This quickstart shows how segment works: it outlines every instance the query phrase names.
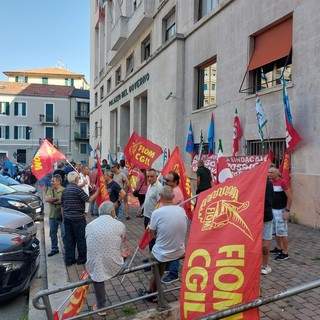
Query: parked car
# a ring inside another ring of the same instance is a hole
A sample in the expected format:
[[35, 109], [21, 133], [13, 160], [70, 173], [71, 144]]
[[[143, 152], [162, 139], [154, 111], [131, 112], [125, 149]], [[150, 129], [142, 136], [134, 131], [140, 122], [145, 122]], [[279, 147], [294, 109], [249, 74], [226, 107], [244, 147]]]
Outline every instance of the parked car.
[[36, 273], [39, 266], [39, 252], [40, 254], [39, 242], [35, 236], [26, 231], [7, 228], [0, 228], [0, 300], [1, 302], [19, 294], [26, 290], [29, 286]]
[[0, 175], [0, 183], [10, 187], [17, 191], [35, 194], [37, 194], [37, 190], [32, 186], [27, 184], [22, 184], [10, 177], [6, 176]]
[[10, 228], [13, 229], [24, 230], [29, 232], [36, 236], [37, 231], [37, 227], [35, 223], [31, 217], [19, 211], [3, 207], [0, 207], [0, 227]]
[[32, 218], [33, 220], [37, 220], [42, 219], [43, 211], [44, 206], [42, 200], [38, 196], [22, 192], [18, 192], [10, 187], [0, 184], [0, 206], [3, 207], [12, 209], [17, 210], [26, 214]]

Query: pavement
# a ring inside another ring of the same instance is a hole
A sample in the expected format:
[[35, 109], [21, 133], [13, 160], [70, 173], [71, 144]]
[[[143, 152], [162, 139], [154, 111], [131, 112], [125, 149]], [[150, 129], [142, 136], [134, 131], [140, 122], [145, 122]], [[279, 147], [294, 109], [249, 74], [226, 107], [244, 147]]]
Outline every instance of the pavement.
[[[266, 296], [319, 279], [320, 272], [320, 231], [312, 228], [289, 222], [289, 259], [284, 261], [275, 261], [274, 255], [270, 255], [269, 264], [273, 271], [267, 275], [261, 275], [261, 295]], [[48, 258], [46, 253], [50, 252], [50, 242], [47, 213], [45, 215], [43, 232], [39, 237], [43, 245], [38, 276], [33, 282], [30, 289], [29, 320], [42, 320], [47, 318], [45, 312], [34, 308], [32, 304], [32, 298], [35, 293], [47, 287], [50, 288], [79, 280], [85, 267], [76, 265], [65, 267], [63, 259], [63, 252]], [[260, 307], [260, 320], [296, 319], [305, 320], [320, 319], [320, 310], [319, 306], [320, 296], [320, 287], [315, 289], [265, 305]], [[140, 271], [126, 275], [125, 280], [121, 282], [122, 276], [105, 282], [108, 303], [112, 304], [138, 297], [137, 288], [148, 288], [151, 272]], [[141, 300], [108, 311], [108, 315], [104, 317], [96, 315], [87, 317], [84, 319], [109, 319], [107, 320], [142, 318], [142, 314], [154, 313], [150, 309], [156, 308], [157, 304]], [[127, 244], [134, 252], [144, 230], [143, 219], [136, 217], [137, 207], [130, 207], [130, 220], [124, 220], [127, 230]], [[70, 290], [50, 296], [50, 300], [53, 310], [57, 309], [63, 301], [70, 294]], [[179, 288], [178, 289], [165, 294], [165, 298], [172, 308], [177, 307], [179, 299]], [[92, 286], [90, 286], [82, 312], [91, 311], [95, 300]], [[148, 250], [139, 250], [131, 266], [136, 266], [142, 264], [142, 260], [148, 258]], [[180, 280], [165, 287], [167, 288], [180, 287]], [[274, 239], [271, 244], [272, 249], [275, 245]], [[169, 319], [179, 319], [176, 316]], [[93, 218], [88, 217], [88, 222]]]

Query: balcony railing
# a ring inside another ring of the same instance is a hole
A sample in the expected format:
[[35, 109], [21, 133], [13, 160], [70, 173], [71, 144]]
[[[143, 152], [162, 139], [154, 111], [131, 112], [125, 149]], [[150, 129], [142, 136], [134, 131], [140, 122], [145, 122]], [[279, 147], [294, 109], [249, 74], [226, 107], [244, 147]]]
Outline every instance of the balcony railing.
[[89, 132], [74, 132], [74, 139], [77, 140], [89, 140]]
[[75, 118], [84, 119], [88, 119], [89, 117], [89, 112], [85, 111], [75, 111]]
[[40, 124], [47, 125], [59, 125], [59, 118], [57, 115], [56, 117], [44, 115], [45, 114], [39, 114], [39, 120]]

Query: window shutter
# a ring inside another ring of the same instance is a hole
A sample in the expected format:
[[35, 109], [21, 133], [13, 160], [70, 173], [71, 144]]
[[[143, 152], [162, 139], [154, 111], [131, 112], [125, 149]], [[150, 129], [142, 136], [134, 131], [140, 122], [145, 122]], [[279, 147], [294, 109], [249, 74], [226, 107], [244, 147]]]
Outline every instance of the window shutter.
[[17, 116], [18, 114], [18, 104], [16, 101], [14, 104], [14, 115]]
[[10, 115], [10, 103], [8, 102], [6, 102], [6, 112], [5, 110], [6, 115]]
[[22, 103], [22, 115], [25, 116], [26, 116], [26, 103]]
[[29, 77], [25, 76], [25, 83], [28, 83], [28, 78]]
[[18, 139], [18, 126], [14, 126], [14, 139]]
[[15, 82], [19, 82], [19, 77], [17, 75], [15, 78]]
[[9, 139], [9, 126], [5, 126], [5, 139]]
[[26, 140], [30, 140], [30, 128], [28, 125], [26, 128]]
[[71, 86], [74, 86], [74, 79], [71, 78]]

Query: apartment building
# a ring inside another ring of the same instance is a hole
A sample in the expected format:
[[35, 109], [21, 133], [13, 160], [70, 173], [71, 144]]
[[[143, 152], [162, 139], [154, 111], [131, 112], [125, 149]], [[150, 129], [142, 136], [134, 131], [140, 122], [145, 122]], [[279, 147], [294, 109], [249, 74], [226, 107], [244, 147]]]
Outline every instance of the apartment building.
[[36, 151], [46, 137], [52, 144], [70, 160], [77, 161], [88, 161], [89, 139], [89, 115], [90, 109], [89, 90], [81, 88], [87, 83], [83, 75], [56, 68], [15, 71], [8, 71], [4, 72], [8, 77], [8, 82], [0, 81], [0, 158], [7, 156], [12, 161], [30, 164]]
[[[215, 116], [215, 142], [222, 138], [225, 156], [232, 155], [234, 113], [237, 108], [243, 131], [239, 155], [267, 154], [269, 146], [275, 154], [275, 160], [278, 165], [283, 157], [286, 137], [281, 78], [282, 73], [286, 79], [294, 127], [303, 139], [291, 154], [291, 183], [294, 199], [292, 215], [299, 222], [316, 227], [320, 226], [320, 204], [317, 193], [319, 182], [320, 170], [316, 163], [320, 146], [318, 142], [319, 128], [319, 92], [317, 82], [316, 54], [320, 36], [318, 19], [320, 12], [320, 2], [316, 0], [299, 1], [295, 0], [263, 1], [239, 0], [112, 0], [102, 1], [96, 0], [91, 2], [91, 88], [90, 92], [91, 106], [90, 124], [93, 131], [92, 144], [102, 143], [103, 147], [102, 157], [106, 157], [108, 149], [115, 153], [124, 148], [133, 130], [163, 147], [172, 149], [178, 144], [188, 169], [191, 156], [184, 152], [190, 119], [191, 120], [197, 149], [201, 130], [206, 144], [211, 114]], [[265, 135], [266, 142], [263, 148], [258, 134], [255, 105], [257, 91], [268, 118]], [[162, 168], [162, 158], [155, 163], [157, 170]]]

